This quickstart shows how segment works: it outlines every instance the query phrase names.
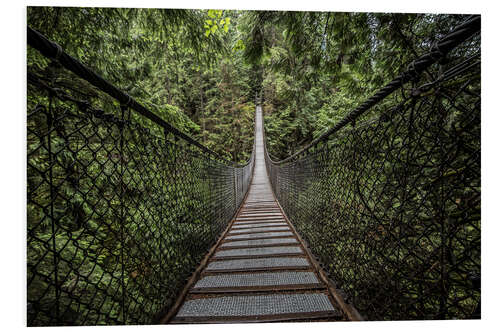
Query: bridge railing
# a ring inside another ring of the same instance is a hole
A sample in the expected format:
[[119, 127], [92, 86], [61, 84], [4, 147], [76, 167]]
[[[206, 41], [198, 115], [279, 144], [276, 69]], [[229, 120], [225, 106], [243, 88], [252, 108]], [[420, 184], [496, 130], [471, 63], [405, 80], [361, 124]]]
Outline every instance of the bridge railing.
[[301, 151], [282, 161], [274, 161], [266, 152], [266, 163], [274, 192], [288, 216], [345, 298], [368, 320], [480, 318], [480, 193], [480, 17], [473, 16], [435, 44], [429, 53], [415, 60], [408, 70], [379, 91], [338, 124]]
[[[228, 224], [241, 202], [249, 186], [254, 160], [254, 153], [245, 165], [238, 165], [226, 160], [178, 130], [62, 51], [60, 47], [28, 27], [28, 43], [34, 52], [40, 52], [48, 58], [50, 64], [39, 71], [28, 67], [27, 171], [27, 326], [58, 325], [134, 324], [152, 323], [168, 311], [191, 274]], [[90, 89], [89, 81], [96, 88]]]

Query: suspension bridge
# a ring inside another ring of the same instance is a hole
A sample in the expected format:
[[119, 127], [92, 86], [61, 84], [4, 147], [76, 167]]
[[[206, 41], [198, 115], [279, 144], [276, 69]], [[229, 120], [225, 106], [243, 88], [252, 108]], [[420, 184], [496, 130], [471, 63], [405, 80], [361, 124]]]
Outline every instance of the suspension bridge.
[[299, 236], [282, 211], [273, 194], [265, 166], [262, 115], [261, 107], [256, 108], [256, 126], [255, 165], [252, 179], [247, 196], [230, 226], [219, 242], [199, 278], [189, 290], [188, 296], [171, 322], [198, 322], [237, 321], [242, 322], [299, 319], [306, 320], [323, 318], [337, 320], [343, 317], [327, 287], [327, 280], [322, 281], [319, 266], [311, 264], [312, 259]]
[[480, 16], [471, 16], [409, 65], [407, 70], [379, 90], [328, 131], [291, 156], [279, 162], [268, 153], [260, 98], [256, 98], [255, 135], [252, 156], [242, 166], [227, 160], [174, 127], [62, 50], [59, 46], [28, 26], [28, 44], [50, 60], [49, 67], [94, 85], [100, 94], [91, 98], [76, 89], [66, 89], [46, 73], [28, 72], [27, 159], [28, 164], [27, 284], [28, 326], [297, 321], [327, 321], [480, 318]]

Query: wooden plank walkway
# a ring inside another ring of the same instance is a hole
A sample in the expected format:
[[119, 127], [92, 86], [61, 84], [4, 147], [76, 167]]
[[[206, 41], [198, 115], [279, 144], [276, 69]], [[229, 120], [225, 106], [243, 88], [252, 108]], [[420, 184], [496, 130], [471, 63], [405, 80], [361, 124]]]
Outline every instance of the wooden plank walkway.
[[262, 111], [258, 106], [256, 118], [256, 159], [252, 182], [247, 196], [236, 217], [217, 244], [215, 250], [200, 269], [197, 280], [193, 282], [182, 303], [170, 316], [169, 323], [259, 322], [295, 320], [342, 320], [341, 312], [333, 296], [321, 278], [320, 269], [310, 256], [296, 232], [275, 200], [265, 168], [262, 126]]

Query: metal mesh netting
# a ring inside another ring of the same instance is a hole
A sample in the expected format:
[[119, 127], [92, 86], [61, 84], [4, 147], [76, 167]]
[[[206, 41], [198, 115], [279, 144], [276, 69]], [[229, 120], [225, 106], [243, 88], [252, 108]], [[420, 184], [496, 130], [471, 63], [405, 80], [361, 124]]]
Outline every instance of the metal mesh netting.
[[480, 42], [477, 35], [449, 54], [446, 63], [432, 65], [425, 75], [416, 76], [389, 98], [377, 104], [352, 126], [344, 126], [332, 135], [292, 158], [275, 163], [266, 153], [266, 162], [275, 194], [290, 219], [337, 286], [364, 317], [372, 320], [475, 318], [480, 316]]
[[[249, 185], [254, 160], [253, 155], [246, 165], [238, 166], [218, 158], [179, 138], [150, 121], [135, 114], [104, 96], [83, 100], [86, 94], [78, 89], [77, 78], [69, 88], [39, 74], [28, 72], [27, 161], [27, 305], [28, 325], [77, 325], [151, 323], [170, 308], [190, 275], [227, 225], [241, 203]], [[106, 112], [100, 109], [104, 104]]]

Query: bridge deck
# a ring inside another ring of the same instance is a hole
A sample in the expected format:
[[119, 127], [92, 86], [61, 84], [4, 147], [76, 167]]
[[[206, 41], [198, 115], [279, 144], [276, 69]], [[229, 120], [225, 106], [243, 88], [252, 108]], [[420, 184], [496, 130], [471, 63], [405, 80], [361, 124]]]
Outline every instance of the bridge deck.
[[193, 284], [171, 323], [234, 322], [250, 322], [296, 320], [334, 320], [341, 319], [340, 312], [326, 286], [322, 281], [299, 237], [279, 207], [272, 192], [265, 167], [262, 126], [262, 111], [258, 106], [256, 118], [256, 157], [253, 178], [247, 197], [238, 214], [212, 254], [197, 280]]

